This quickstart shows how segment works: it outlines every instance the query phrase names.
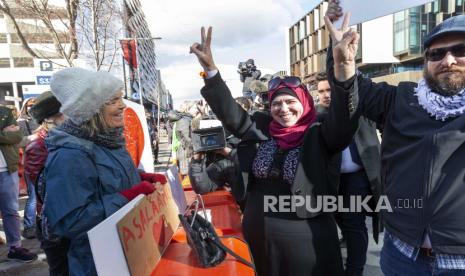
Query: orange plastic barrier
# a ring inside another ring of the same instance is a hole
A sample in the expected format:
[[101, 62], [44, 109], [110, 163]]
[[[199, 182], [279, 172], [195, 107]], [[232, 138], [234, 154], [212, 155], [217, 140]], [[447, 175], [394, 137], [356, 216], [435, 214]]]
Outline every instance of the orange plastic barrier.
[[[254, 270], [243, 264], [228, 254], [225, 260], [218, 266], [211, 268], [202, 268], [198, 266], [196, 258], [191, 249], [187, 243], [186, 234], [181, 226], [175, 233], [170, 244], [162, 256], [160, 261], [152, 273], [155, 276], [167, 275], [171, 276], [180, 275], [193, 275], [197, 276], [212, 275], [218, 276], [229, 275], [255, 275]], [[212, 223], [214, 226], [218, 236], [232, 235], [237, 236], [242, 238], [241, 217], [241, 213], [239, 208], [230, 192], [222, 190], [207, 194], [202, 196], [205, 204], [205, 208], [211, 210]], [[229, 237], [227, 238], [222, 238], [222, 242], [240, 256], [247, 260], [251, 261], [251, 255], [247, 244], [241, 240], [236, 238]], [[195, 199], [195, 192], [190, 189], [186, 189], [185, 194], [189, 206]]]
[[[224, 235], [236, 235], [242, 237], [241, 213], [240, 209], [230, 191], [220, 190], [202, 196], [205, 204], [205, 209], [211, 209], [212, 223], [216, 229], [220, 230]], [[195, 198], [195, 191], [185, 191], [185, 193], [188, 205], [192, 203]]]
[[[244, 276], [251, 275], [255, 275], [253, 269], [240, 262], [228, 254], [226, 258], [222, 263], [215, 267], [209, 268], [202, 268], [198, 266], [196, 258], [187, 243], [171, 243], [164, 253], [156, 268], [152, 271], [151, 275], [156, 276], [173, 276], [177, 275], [188, 276], [192, 275], [197, 276], [201, 275], [203, 276], [212, 275], [216, 276], [239, 275]], [[245, 259], [251, 262], [251, 255], [249, 251], [248, 245], [241, 240], [234, 238], [222, 238], [223, 244]]]

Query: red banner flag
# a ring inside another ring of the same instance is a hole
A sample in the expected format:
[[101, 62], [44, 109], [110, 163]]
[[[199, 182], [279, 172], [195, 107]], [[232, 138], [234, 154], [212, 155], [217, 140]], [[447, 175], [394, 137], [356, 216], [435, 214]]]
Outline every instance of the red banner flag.
[[121, 45], [123, 52], [124, 58], [127, 62], [130, 67], [135, 68], [138, 66], [137, 61], [136, 41], [133, 39], [131, 40], [121, 40]]

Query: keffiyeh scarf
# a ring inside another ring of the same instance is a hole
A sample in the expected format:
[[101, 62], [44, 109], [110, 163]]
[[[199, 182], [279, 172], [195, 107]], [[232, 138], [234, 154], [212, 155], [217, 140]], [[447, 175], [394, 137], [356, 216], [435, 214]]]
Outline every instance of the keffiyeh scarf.
[[445, 121], [446, 119], [456, 117], [465, 113], [465, 89], [461, 90], [460, 92], [455, 95], [451, 96], [444, 96], [434, 92], [429, 87], [424, 79], [421, 79], [418, 84], [418, 85], [414, 90], [415, 95], [418, 99], [419, 104], [433, 117], [437, 120]]

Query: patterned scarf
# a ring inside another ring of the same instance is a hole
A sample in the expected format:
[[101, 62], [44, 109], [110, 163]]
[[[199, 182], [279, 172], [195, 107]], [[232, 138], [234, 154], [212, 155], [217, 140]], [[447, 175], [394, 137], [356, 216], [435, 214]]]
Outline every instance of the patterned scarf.
[[105, 147], [113, 149], [119, 148], [125, 146], [125, 140], [123, 134], [123, 128], [112, 128], [106, 133], [99, 133], [95, 135], [91, 136], [89, 132], [85, 130], [82, 126], [77, 125], [68, 119], [64, 123], [57, 127], [58, 129], [67, 133], [73, 136], [83, 139], [91, 141], [96, 144]]
[[456, 117], [465, 113], [465, 89], [463, 89], [458, 93], [452, 96], [444, 96], [437, 93], [431, 90], [424, 79], [421, 79], [418, 84], [414, 91], [415, 96], [417, 96], [419, 104], [433, 117], [437, 120], [445, 121], [446, 119]]

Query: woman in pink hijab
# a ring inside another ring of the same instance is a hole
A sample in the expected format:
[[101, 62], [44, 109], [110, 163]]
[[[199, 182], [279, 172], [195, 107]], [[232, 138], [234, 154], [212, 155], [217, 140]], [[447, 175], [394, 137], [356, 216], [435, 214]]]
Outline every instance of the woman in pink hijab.
[[243, 233], [251, 249], [258, 275], [310, 275], [335, 276], [343, 274], [343, 269], [336, 226], [331, 213], [319, 208], [317, 203], [323, 196], [336, 195], [339, 176], [340, 158], [339, 152], [348, 146], [355, 130], [347, 128], [351, 116], [348, 106], [348, 93], [340, 93], [341, 88], [335, 85], [331, 94], [333, 98], [329, 113], [323, 123], [316, 122], [316, 112], [312, 98], [304, 84], [296, 77], [278, 77], [271, 80], [268, 85], [270, 108], [269, 112], [256, 112], [250, 115], [236, 103], [213, 61], [210, 47], [211, 41], [211, 27], [207, 35], [202, 27], [202, 43], [194, 43], [191, 47], [191, 52], [195, 54], [204, 70], [205, 86], [201, 89], [201, 93], [225, 128], [242, 140], [237, 149], [237, 164], [242, 174], [243, 187], [232, 187], [246, 200], [243, 218]]

